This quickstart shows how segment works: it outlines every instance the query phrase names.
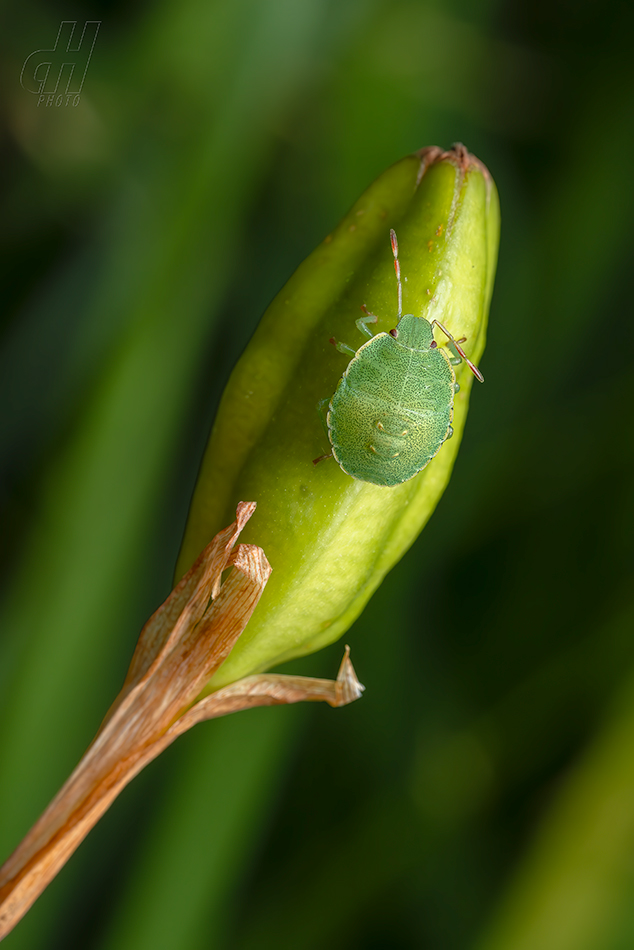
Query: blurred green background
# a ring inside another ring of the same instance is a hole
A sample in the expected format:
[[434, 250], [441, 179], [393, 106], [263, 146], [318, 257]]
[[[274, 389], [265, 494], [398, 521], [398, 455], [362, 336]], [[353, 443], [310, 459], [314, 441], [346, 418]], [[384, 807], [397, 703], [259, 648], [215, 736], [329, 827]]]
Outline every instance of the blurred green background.
[[[448, 1], [379, 0], [185, 0], [146, 4], [23, 1], [0, 6], [1, 483], [2, 587], [0, 658], [0, 858], [8, 855], [73, 768], [118, 690], [142, 623], [168, 592], [196, 472], [223, 383], [270, 298], [383, 168], [419, 146], [463, 141], [490, 167], [501, 195], [503, 234], [484, 370], [451, 485], [427, 528], [346, 637], [366, 695], [339, 712], [317, 706], [257, 710], [198, 726], [135, 779], [7, 941], [8, 950], [172, 950], [410, 950], [630, 950], [634, 945], [634, 527], [630, 222], [634, 213], [632, 7], [618, 0]], [[19, 81], [28, 54], [52, 46], [61, 20], [102, 21], [78, 106], [45, 108]], [[287, 668], [312, 675], [335, 675], [342, 643]]]

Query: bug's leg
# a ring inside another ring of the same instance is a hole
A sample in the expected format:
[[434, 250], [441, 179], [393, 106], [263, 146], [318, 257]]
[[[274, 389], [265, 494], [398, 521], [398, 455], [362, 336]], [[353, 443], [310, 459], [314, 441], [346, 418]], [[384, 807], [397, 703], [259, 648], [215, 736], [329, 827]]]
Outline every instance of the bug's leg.
[[466, 342], [467, 337], [462, 337], [455, 341], [455, 345], [450, 340], [449, 345], [450, 349], [454, 352], [454, 356], [450, 358], [450, 363], [455, 366], [459, 365], [462, 361], [462, 358], [458, 354], [456, 348], [457, 344], [460, 344]]
[[326, 398], [319, 401], [316, 408], [320, 418], [320, 420], [327, 438], [329, 437], [329, 433], [327, 417], [329, 409], [330, 398]]
[[360, 308], [366, 315], [356, 320], [356, 326], [363, 334], [372, 339], [373, 335], [367, 324], [370, 323], [377, 323], [379, 317], [367, 310], [367, 306], [363, 305]]
[[340, 352], [346, 354], [350, 354], [353, 356], [357, 353], [353, 348], [344, 343], [337, 341], [334, 337], [330, 337], [329, 342]]
[[398, 243], [395, 231], [391, 228], [390, 232], [390, 236], [392, 251], [394, 259], [394, 267], [397, 280], [398, 294], [398, 320], [400, 321], [402, 314], [402, 287], [400, 267], [398, 256]]
[[[328, 430], [327, 415], [330, 401], [329, 397], [324, 399], [320, 400], [316, 407], [327, 438], [328, 438]], [[313, 460], [313, 465], [317, 465], [321, 461], [326, 459], [332, 457], [332, 451]]]
[[465, 341], [464, 337], [457, 341], [440, 321], [433, 319], [431, 326], [437, 325], [440, 329], [447, 337], [459, 356], [449, 361], [456, 365], [464, 360], [474, 375], [480, 382], [484, 382], [484, 378], [477, 366], [469, 360], [460, 344]]

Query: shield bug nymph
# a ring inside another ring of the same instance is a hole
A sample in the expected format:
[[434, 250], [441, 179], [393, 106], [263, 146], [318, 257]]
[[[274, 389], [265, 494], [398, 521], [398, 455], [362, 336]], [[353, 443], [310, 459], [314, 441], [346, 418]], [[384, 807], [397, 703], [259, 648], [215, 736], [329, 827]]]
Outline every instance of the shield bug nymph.
[[[325, 421], [332, 452], [315, 459], [315, 463], [333, 456], [344, 472], [356, 479], [382, 486], [394, 486], [412, 478], [426, 466], [453, 433], [452, 426], [454, 395], [458, 389], [453, 366], [464, 360], [480, 382], [485, 381], [478, 368], [468, 359], [461, 346], [465, 338], [456, 340], [440, 321], [402, 313], [402, 286], [396, 233], [391, 229], [390, 234], [398, 292], [397, 326], [393, 329], [373, 335], [367, 324], [377, 322], [378, 317], [362, 306], [365, 315], [356, 321], [357, 328], [370, 339], [356, 351], [342, 343], [330, 339], [341, 353], [351, 353], [352, 357], [331, 399], [326, 399], [318, 408], [322, 415], [327, 407]], [[450, 356], [436, 344], [433, 334], [434, 324], [445, 334], [456, 356]]]

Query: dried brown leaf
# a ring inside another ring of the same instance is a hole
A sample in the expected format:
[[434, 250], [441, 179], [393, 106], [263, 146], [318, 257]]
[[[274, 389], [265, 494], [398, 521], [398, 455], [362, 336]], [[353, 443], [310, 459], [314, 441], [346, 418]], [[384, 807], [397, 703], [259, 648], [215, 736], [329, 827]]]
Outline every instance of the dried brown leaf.
[[281, 674], [264, 674], [248, 676], [203, 698], [182, 716], [171, 728], [179, 734], [199, 722], [248, 708], [259, 706], [294, 703], [304, 701], [324, 701], [334, 707], [343, 706], [359, 698], [365, 689], [357, 678], [349, 656], [349, 647], [347, 647], [336, 680], [321, 679]]
[[[0, 870], [0, 939], [7, 935], [72, 854], [119, 793], [139, 771], [180, 735], [198, 722], [255, 706], [322, 700], [335, 707], [357, 699], [363, 689], [356, 678], [347, 650], [336, 681], [270, 674], [248, 677], [196, 701], [203, 687], [225, 659], [250, 619], [272, 571], [263, 551], [255, 545], [236, 544], [241, 531], [255, 509], [255, 503], [239, 503], [236, 521], [217, 535], [142, 630], [124, 685], [88, 750], [64, 786]], [[222, 583], [221, 576], [227, 568], [233, 568]]]

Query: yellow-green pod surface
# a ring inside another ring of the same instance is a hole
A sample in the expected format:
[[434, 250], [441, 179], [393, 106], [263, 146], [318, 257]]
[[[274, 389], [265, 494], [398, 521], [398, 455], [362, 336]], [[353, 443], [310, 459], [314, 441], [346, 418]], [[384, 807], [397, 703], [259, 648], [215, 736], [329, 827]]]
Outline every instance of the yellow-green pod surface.
[[333, 394], [349, 360], [328, 342], [333, 336], [357, 349], [364, 341], [355, 325], [362, 304], [379, 317], [376, 332], [396, 326], [397, 291], [389, 233], [396, 229], [403, 282], [403, 312], [441, 321], [456, 338], [466, 336], [465, 352], [476, 364], [482, 356], [498, 246], [499, 210], [496, 189], [486, 168], [460, 145], [445, 153], [439, 148], [424, 149], [389, 168], [365, 192], [331, 235], [304, 261], [268, 308], [226, 387], [197, 482], [177, 568], [180, 578], [214, 534], [233, 520], [240, 500], [256, 501], [258, 506], [241, 539], [262, 546], [274, 570], [249, 625], [210, 684], [210, 690], [294, 657], [313, 652], [339, 638], [352, 623], [388, 571], [417, 537], [446, 487], [462, 435], [473, 377], [463, 362], [455, 373], [461, 388], [454, 405], [454, 435], [427, 466], [412, 479], [394, 487], [382, 487], [352, 478], [332, 458], [314, 466], [312, 460], [331, 449], [317, 411], [318, 402]]

